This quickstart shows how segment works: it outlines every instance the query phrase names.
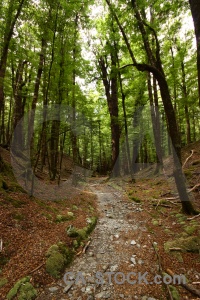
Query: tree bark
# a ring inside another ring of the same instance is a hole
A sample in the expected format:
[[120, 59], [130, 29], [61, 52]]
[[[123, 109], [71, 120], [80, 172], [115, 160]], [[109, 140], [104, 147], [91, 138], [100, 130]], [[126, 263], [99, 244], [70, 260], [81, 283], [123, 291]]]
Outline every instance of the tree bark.
[[198, 83], [199, 101], [199, 107], [200, 105], [200, 1], [198, 0], [189, 0], [191, 10], [194, 24], [196, 40], [197, 48], [197, 63], [198, 79]]
[[103, 83], [104, 84], [105, 92], [107, 100], [111, 123], [111, 128], [112, 150], [112, 165], [113, 175], [115, 176], [119, 176], [120, 172], [119, 161], [119, 146], [120, 130], [118, 116], [118, 84], [116, 68], [117, 65], [116, 58], [115, 54], [111, 53], [111, 74], [110, 76], [111, 78], [109, 82], [108, 76], [107, 69], [104, 58], [102, 56], [99, 60], [99, 65], [101, 70]]

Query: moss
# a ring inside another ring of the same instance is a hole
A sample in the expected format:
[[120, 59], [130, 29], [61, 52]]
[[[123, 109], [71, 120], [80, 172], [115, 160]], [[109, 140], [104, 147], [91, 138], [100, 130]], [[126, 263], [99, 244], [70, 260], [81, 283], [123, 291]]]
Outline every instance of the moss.
[[131, 195], [130, 199], [135, 202], [137, 203], [141, 203], [141, 200], [139, 198], [132, 196]]
[[187, 218], [185, 215], [181, 214], [176, 214], [176, 218], [179, 220], [176, 220], [180, 223], [186, 220]]
[[196, 229], [196, 226], [187, 226], [184, 228], [185, 232], [189, 235], [192, 235]]
[[68, 212], [67, 215], [57, 215], [56, 218], [56, 222], [58, 223], [68, 221], [74, 219], [74, 215], [73, 212]]
[[64, 267], [68, 266], [72, 260], [74, 255], [73, 251], [68, 248], [65, 244], [60, 242], [56, 245], [52, 245], [48, 250], [46, 254], [47, 258], [48, 257], [46, 261], [46, 270], [51, 276], [55, 278], [59, 278]]
[[7, 278], [0, 278], [0, 288], [4, 286], [6, 284], [7, 284], [8, 281]]
[[200, 238], [196, 236], [192, 236], [190, 237], [186, 237], [188, 238], [182, 237], [175, 240], [166, 242], [164, 245], [165, 250], [166, 252], [170, 252], [170, 248], [178, 248], [182, 249], [179, 251], [183, 252], [187, 252], [198, 253], [200, 252]]
[[184, 170], [184, 173], [187, 179], [190, 179], [191, 178], [193, 174], [191, 170], [187, 169], [188, 170]]
[[159, 224], [160, 223], [156, 220], [152, 220], [152, 224], [155, 226], [158, 226]]
[[180, 296], [178, 291], [174, 286], [170, 285], [169, 284], [169, 288], [171, 292], [173, 299], [174, 300], [180, 300]]
[[30, 282], [30, 276], [23, 278], [17, 282], [14, 286], [9, 292], [7, 295], [7, 299], [10, 300], [17, 296], [18, 298], [16, 299], [21, 300], [30, 300], [35, 299], [37, 295], [37, 291], [34, 288]]
[[65, 265], [65, 260], [62, 254], [58, 252], [54, 252], [47, 258], [46, 265], [46, 270], [51, 276], [55, 278], [59, 278], [60, 276], [60, 274], [63, 269]]
[[23, 221], [25, 218], [26, 217], [22, 214], [18, 213], [14, 213], [13, 215], [13, 219], [17, 220], [18, 221]]

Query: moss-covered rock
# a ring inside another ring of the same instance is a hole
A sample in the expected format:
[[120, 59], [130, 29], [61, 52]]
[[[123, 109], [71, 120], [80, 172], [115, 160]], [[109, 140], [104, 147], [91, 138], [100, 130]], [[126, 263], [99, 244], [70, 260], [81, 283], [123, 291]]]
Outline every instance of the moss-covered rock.
[[60, 276], [60, 274], [63, 269], [65, 265], [65, 261], [64, 257], [61, 253], [57, 252], [53, 252], [47, 259], [46, 264], [46, 270], [51, 276], [55, 278], [59, 278]]
[[30, 278], [28, 275], [27, 277], [23, 278], [17, 282], [14, 286], [9, 292], [7, 295], [7, 299], [10, 300], [14, 299], [16, 296], [18, 300], [32, 300], [36, 298], [37, 296], [37, 292], [35, 288], [34, 288], [30, 282]]
[[186, 238], [182, 237], [175, 240], [166, 242], [164, 245], [165, 250], [166, 252], [170, 252], [170, 248], [178, 248], [182, 249], [179, 251], [183, 252], [187, 252], [198, 253], [200, 252], [200, 237], [195, 236], [191, 236]]
[[46, 270], [51, 276], [55, 278], [59, 278], [61, 274], [61, 273], [66, 266], [69, 265], [72, 260], [74, 252], [68, 248], [65, 244], [60, 242], [56, 245], [52, 245], [48, 250], [46, 254], [47, 258], [46, 263]]

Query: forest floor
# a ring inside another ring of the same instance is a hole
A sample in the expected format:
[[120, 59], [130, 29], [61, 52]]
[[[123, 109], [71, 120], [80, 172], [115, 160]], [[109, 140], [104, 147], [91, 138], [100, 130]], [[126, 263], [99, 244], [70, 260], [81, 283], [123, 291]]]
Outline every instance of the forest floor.
[[[176, 197], [173, 180], [170, 171], [170, 159], [164, 173], [154, 175], [154, 168], [150, 167], [138, 174], [135, 183], [131, 183], [129, 176], [119, 179], [91, 178], [81, 191], [74, 193], [68, 193], [68, 198], [61, 201], [43, 201], [30, 197], [19, 188], [9, 171], [1, 174], [2, 186], [0, 190], [0, 239], [3, 243], [0, 252], [0, 299], [5, 299], [9, 290], [18, 280], [27, 275], [31, 275], [31, 282], [38, 292], [37, 300], [58, 300], [70, 299], [74, 300], [111, 299], [132, 299], [153, 300], [170, 299], [169, 293], [176, 299], [199, 299], [177, 283], [169, 285], [152, 283], [155, 275], [160, 275], [170, 269], [177, 275], [182, 274], [186, 276], [188, 285], [192, 285], [196, 289], [200, 289], [200, 262], [199, 251], [200, 217], [191, 217], [183, 215], [181, 211], [181, 205]], [[83, 252], [84, 244], [76, 250], [76, 258], [64, 272], [60, 279], [56, 280], [46, 273], [45, 267], [46, 253], [50, 246], [61, 241], [71, 248], [74, 240], [66, 235], [66, 228], [70, 225], [81, 228], [87, 225], [87, 217], [98, 216], [98, 220], [95, 230], [85, 242], [88, 247]], [[183, 163], [190, 156], [191, 150], [195, 150], [185, 165], [184, 169], [189, 189], [196, 185], [200, 182], [200, 143], [195, 143], [185, 148], [183, 154]], [[192, 200], [195, 207], [200, 211], [200, 194], [197, 186], [194, 190]], [[73, 212], [74, 218], [60, 223], [56, 222], [58, 215], [67, 215], [68, 212]], [[146, 280], [133, 284], [139, 273], [143, 274], [147, 271]], [[180, 241], [193, 239], [191, 245], [181, 249]], [[9, 152], [1, 148], [1, 154], [6, 162], [9, 163]], [[63, 279], [65, 272], [73, 272], [72, 276], [68, 278], [72, 283], [66, 283]], [[171, 250], [166, 250], [166, 242], [174, 240], [177, 244], [171, 245]], [[134, 277], [130, 276], [129, 282], [123, 280], [123, 276], [129, 276], [130, 272], [135, 272]], [[97, 270], [103, 276], [104, 282], [97, 278]], [[82, 277], [76, 282], [78, 271]], [[112, 272], [110, 280], [108, 272]], [[176, 295], [178, 290], [180, 297]]]

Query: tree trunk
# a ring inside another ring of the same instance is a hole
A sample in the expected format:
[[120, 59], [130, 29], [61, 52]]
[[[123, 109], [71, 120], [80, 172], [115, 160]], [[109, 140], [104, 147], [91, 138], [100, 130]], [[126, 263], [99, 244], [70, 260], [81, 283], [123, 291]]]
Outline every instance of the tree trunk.
[[196, 38], [197, 50], [197, 64], [198, 78], [198, 82], [199, 100], [199, 107], [200, 105], [200, 1], [198, 0], [189, 0], [190, 5], [193, 19], [195, 31]]
[[181, 64], [182, 76], [182, 90], [184, 103], [185, 115], [186, 121], [186, 125], [187, 129], [186, 130], [187, 144], [191, 143], [191, 136], [190, 121], [188, 105], [188, 95], [186, 83], [186, 78], [184, 62], [182, 60]]
[[99, 60], [99, 65], [101, 70], [103, 83], [104, 84], [105, 92], [107, 100], [111, 123], [111, 130], [112, 150], [112, 165], [113, 175], [117, 177], [120, 173], [119, 154], [119, 146], [120, 130], [118, 116], [118, 93], [117, 76], [116, 67], [117, 63], [116, 62], [116, 58], [115, 54], [111, 53], [111, 73], [110, 77], [111, 77], [110, 83], [108, 77], [107, 69], [104, 58], [102, 56]]
[[[159, 164], [163, 165], [162, 150], [161, 142], [160, 129], [160, 125], [159, 114], [158, 105], [157, 92], [156, 81], [154, 80], [153, 88], [154, 90], [154, 98], [153, 95], [152, 91], [151, 78], [149, 73], [148, 75], [148, 88], [150, 103], [151, 117], [152, 121], [154, 138], [155, 144], [157, 161], [157, 165], [156, 172], [160, 171], [159, 170]], [[155, 100], [155, 104], [154, 102]]]

